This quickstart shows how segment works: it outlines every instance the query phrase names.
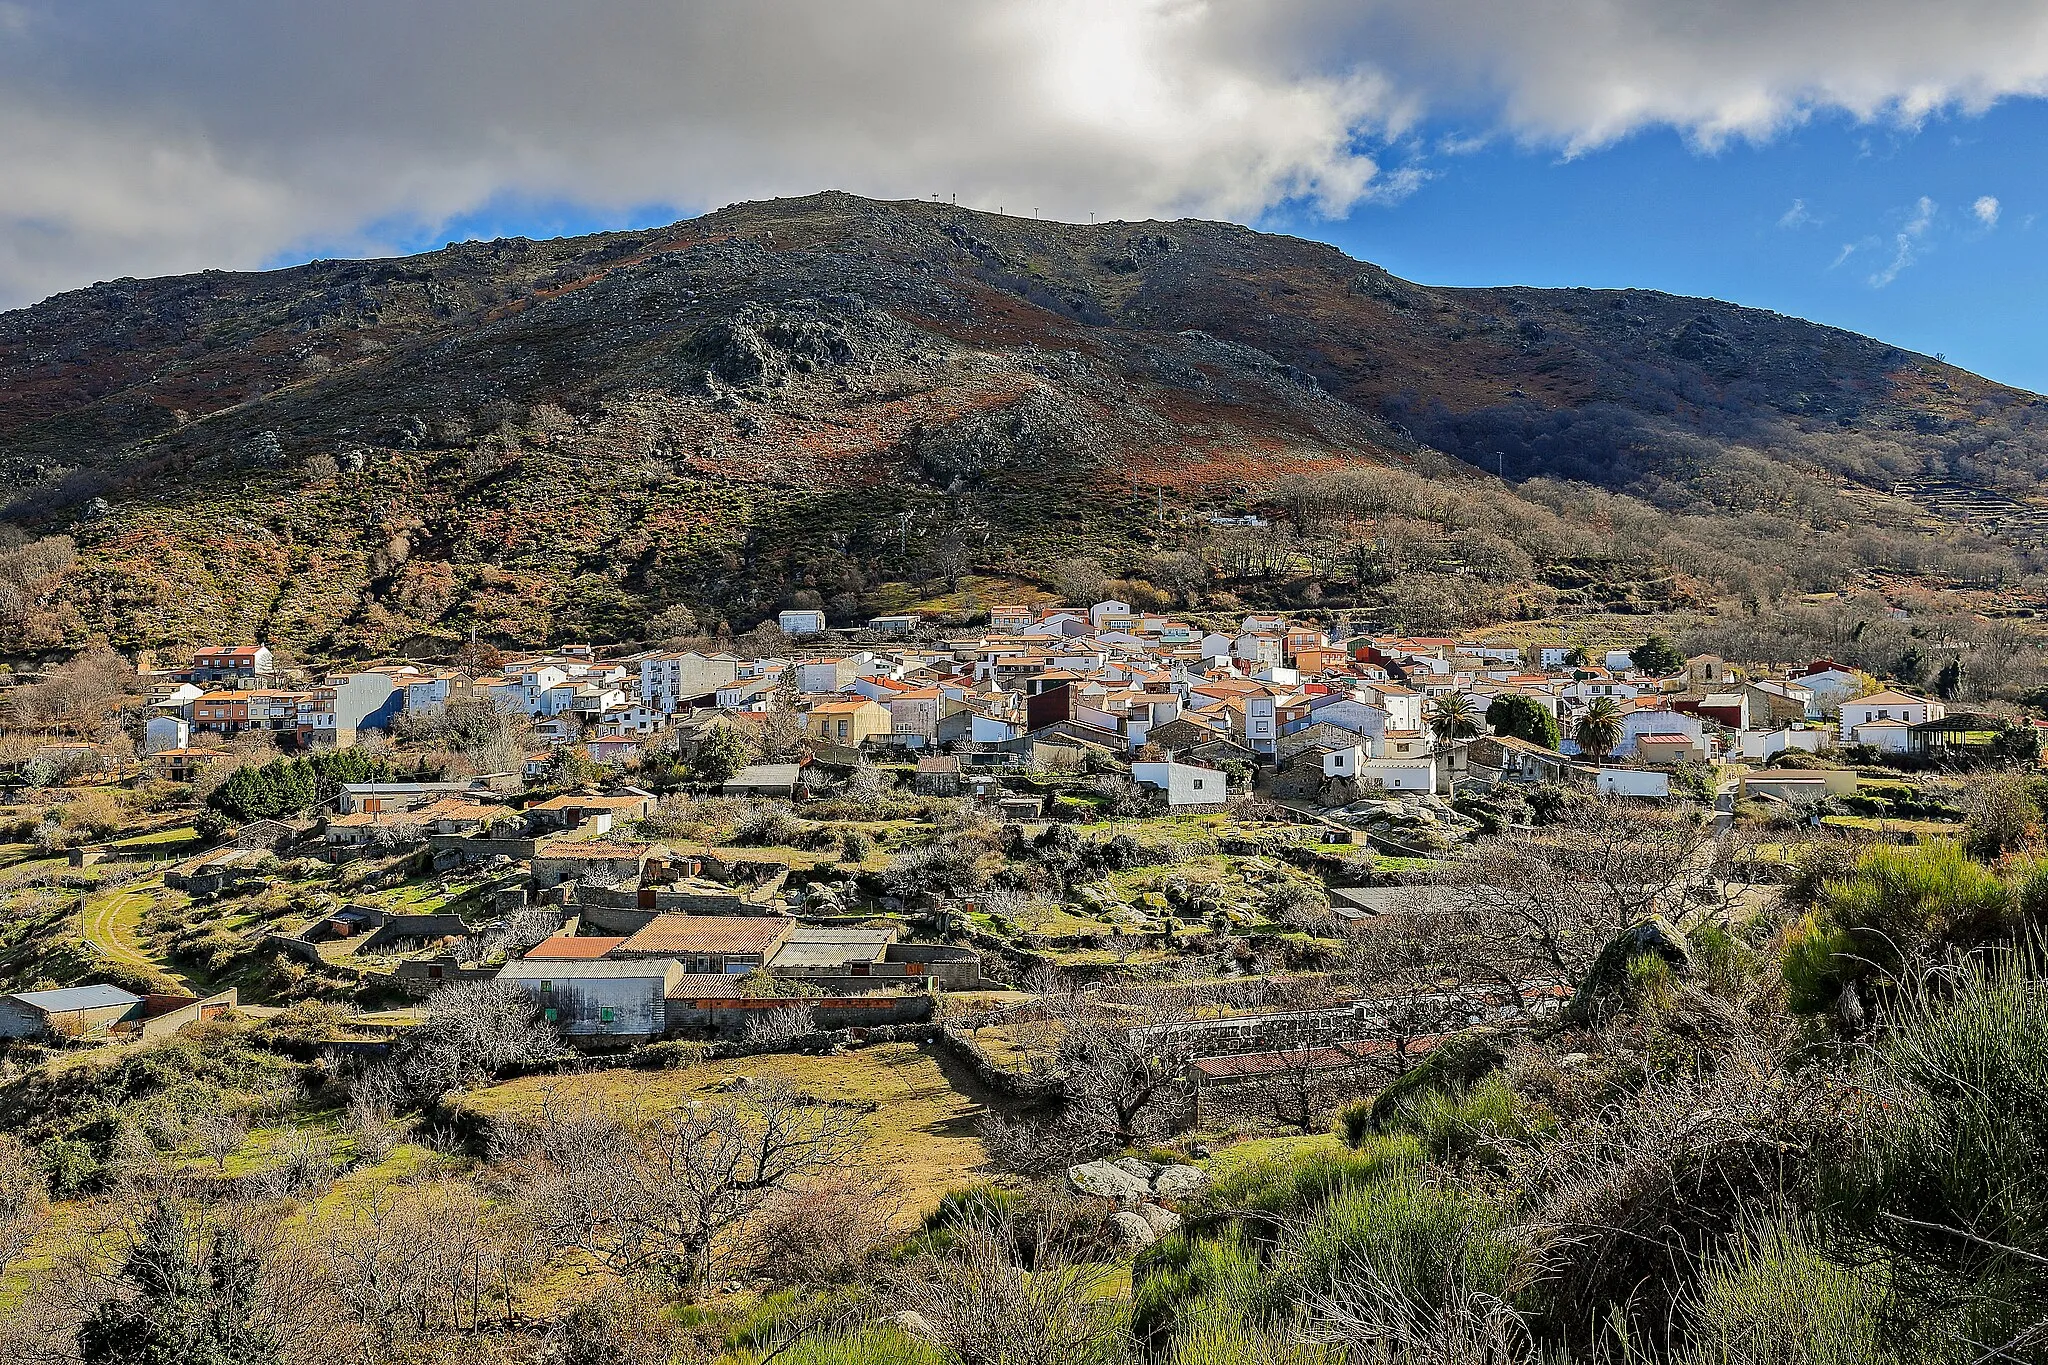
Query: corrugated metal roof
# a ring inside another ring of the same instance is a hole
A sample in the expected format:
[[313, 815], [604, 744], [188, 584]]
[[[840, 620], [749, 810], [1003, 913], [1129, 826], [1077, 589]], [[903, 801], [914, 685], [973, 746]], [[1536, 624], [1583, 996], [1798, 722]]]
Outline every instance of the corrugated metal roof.
[[506, 964], [499, 974], [499, 979], [516, 981], [529, 980], [563, 980], [585, 978], [639, 979], [664, 977], [676, 964], [672, 958], [653, 959], [543, 960], [523, 959]]
[[45, 1013], [60, 1013], [140, 1003], [141, 997], [113, 985], [103, 983], [66, 988], [16, 993], [11, 998]]

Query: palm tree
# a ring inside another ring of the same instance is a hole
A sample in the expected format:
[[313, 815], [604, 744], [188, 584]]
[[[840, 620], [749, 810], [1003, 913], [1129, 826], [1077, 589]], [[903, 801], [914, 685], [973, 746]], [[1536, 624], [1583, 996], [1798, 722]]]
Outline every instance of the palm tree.
[[1453, 692], [1440, 695], [1431, 702], [1427, 722], [1430, 732], [1440, 746], [1462, 738], [1469, 738], [1480, 732], [1480, 719], [1469, 694]]
[[1621, 741], [1622, 713], [1616, 702], [1610, 697], [1599, 697], [1594, 700], [1577, 720], [1574, 730], [1574, 739], [1583, 752], [1602, 758], [1610, 754]]

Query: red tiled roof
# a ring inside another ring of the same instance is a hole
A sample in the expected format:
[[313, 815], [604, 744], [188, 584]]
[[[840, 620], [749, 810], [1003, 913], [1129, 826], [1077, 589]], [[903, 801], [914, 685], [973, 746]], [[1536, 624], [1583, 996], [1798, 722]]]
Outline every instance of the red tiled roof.
[[704, 953], [745, 953], [764, 954], [779, 944], [796, 922], [784, 916], [698, 915], [663, 913], [625, 941], [621, 951], [637, 956]]

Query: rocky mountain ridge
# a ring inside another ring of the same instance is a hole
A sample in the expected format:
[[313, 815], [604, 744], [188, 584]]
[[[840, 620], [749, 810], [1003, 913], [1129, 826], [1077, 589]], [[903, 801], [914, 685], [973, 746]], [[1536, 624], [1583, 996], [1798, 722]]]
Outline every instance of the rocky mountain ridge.
[[48, 591], [57, 637], [165, 643], [232, 626], [325, 648], [373, 648], [448, 629], [620, 634], [668, 604], [743, 626], [796, 585], [859, 596], [907, 576], [975, 571], [1029, 579], [1063, 558], [1094, 553], [1115, 566], [1188, 539], [1161, 526], [1259, 506], [1284, 479], [1388, 467], [1448, 486], [1576, 479], [1688, 514], [1813, 518], [1845, 492], [1881, 499], [1923, 478], [2029, 491], [2048, 470], [2048, 411], [2039, 399], [1863, 337], [1728, 304], [1636, 291], [1433, 288], [1406, 282], [1323, 244], [1207, 222], [1069, 225], [831, 193], [731, 208], [661, 229], [546, 242], [463, 243], [417, 257], [102, 284], [0, 316], [0, 476], [22, 491], [7, 516], [30, 531], [75, 533], [80, 562]]

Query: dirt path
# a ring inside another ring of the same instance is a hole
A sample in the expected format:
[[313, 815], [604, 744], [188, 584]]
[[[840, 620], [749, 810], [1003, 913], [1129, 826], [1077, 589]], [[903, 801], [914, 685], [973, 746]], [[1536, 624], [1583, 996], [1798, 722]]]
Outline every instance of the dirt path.
[[171, 977], [181, 982], [194, 993], [205, 994], [203, 984], [189, 974], [151, 956], [138, 933], [142, 917], [153, 902], [148, 889], [156, 883], [152, 880], [119, 888], [88, 900], [81, 915], [82, 934], [86, 941], [114, 961], [124, 965]]

